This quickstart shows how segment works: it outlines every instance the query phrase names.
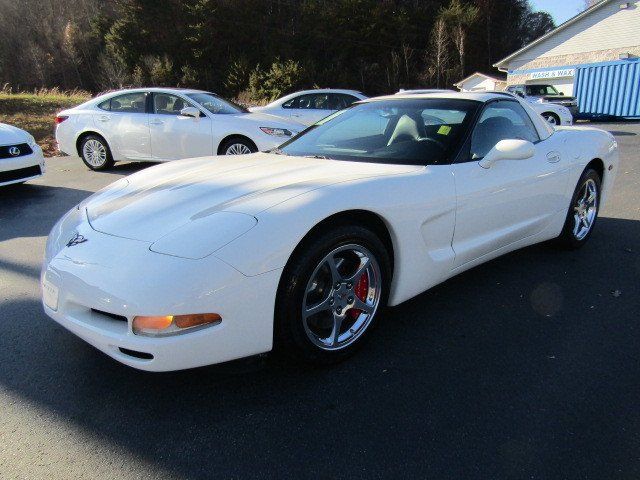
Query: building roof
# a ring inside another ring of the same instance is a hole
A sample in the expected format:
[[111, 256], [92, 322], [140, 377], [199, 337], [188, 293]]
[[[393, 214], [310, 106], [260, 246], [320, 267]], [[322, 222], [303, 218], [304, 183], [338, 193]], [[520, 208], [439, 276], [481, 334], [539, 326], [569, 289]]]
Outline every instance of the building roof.
[[480, 72], [476, 72], [461, 80], [456, 83], [453, 85], [459, 88], [460, 88], [461, 85], [471, 79], [475, 77], [481, 77], [499, 82], [503, 82], [506, 80], [504, 76], [499, 77], [488, 75]]
[[533, 47], [537, 45], [560, 32], [573, 24], [589, 15], [610, 2], [612, 0], [600, 0], [600, 1], [577, 15], [571, 18], [546, 34], [538, 38], [524, 47], [492, 65], [497, 68], [504, 68], [508, 62], [519, 56]]

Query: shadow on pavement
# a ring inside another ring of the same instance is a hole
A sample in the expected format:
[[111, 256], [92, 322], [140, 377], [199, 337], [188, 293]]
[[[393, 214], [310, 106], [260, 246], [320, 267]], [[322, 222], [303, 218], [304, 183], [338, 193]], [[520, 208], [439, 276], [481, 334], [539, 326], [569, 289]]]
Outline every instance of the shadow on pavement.
[[640, 395], [640, 330], [639, 325], [640, 221], [600, 218], [592, 239], [581, 251], [558, 251], [548, 245], [530, 247], [471, 270], [385, 313], [370, 342], [353, 358], [335, 367], [318, 369], [261, 357], [183, 372], [151, 374], [121, 366], [46, 318], [36, 300], [16, 300], [0, 305], [0, 386], [50, 411], [90, 433], [131, 451], [132, 455], [186, 478], [260, 478], [278, 473], [289, 478], [338, 476], [367, 478], [409, 476], [416, 478], [608, 478], [612, 464], [637, 474], [640, 422], [640, 412], [635, 406]]
[[48, 234], [55, 223], [62, 215], [82, 200], [94, 192], [71, 188], [57, 187], [35, 184], [23, 184], [0, 188], [0, 227], [0, 242], [13, 238], [43, 236]]

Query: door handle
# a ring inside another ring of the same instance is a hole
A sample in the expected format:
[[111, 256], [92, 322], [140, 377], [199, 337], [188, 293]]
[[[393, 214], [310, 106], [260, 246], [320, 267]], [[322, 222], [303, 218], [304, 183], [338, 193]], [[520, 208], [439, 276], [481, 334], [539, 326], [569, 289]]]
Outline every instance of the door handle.
[[100, 116], [98, 119], [98, 121], [103, 122], [107, 122], [111, 119], [107, 116]]
[[301, 117], [301, 115], [299, 114], [292, 114], [293, 117]]
[[160, 120], [154, 120], [149, 123], [152, 125], [162, 125], [164, 122]]
[[549, 163], [558, 163], [561, 159], [561, 157], [559, 153], [557, 152], [551, 152], [547, 154], [547, 159]]

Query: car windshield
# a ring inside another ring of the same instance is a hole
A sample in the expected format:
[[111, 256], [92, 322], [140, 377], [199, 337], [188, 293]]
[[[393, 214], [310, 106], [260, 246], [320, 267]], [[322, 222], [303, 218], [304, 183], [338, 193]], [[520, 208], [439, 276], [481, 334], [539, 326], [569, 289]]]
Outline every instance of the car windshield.
[[532, 85], [526, 87], [528, 96], [536, 96], [555, 95], [559, 95], [559, 92], [553, 86], [549, 85]]
[[241, 106], [212, 93], [202, 92], [190, 93], [186, 95], [210, 112], [214, 114], [227, 114], [248, 113], [247, 109]]
[[473, 100], [435, 99], [406, 99], [375, 101], [356, 105], [325, 118], [308, 129], [301, 135], [290, 140], [281, 146], [278, 152], [290, 155], [365, 162], [421, 165], [445, 163], [450, 160], [480, 103]]

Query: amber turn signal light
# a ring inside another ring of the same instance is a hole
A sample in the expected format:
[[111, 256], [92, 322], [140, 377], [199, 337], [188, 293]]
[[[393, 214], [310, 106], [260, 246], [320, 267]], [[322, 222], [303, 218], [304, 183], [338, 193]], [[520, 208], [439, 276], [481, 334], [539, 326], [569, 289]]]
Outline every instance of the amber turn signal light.
[[188, 329], [200, 326], [216, 325], [221, 323], [222, 319], [220, 315], [215, 313], [207, 313], [203, 314], [196, 314], [169, 316], [138, 316], [134, 317], [132, 325], [133, 332], [138, 335], [157, 336], [169, 335], [179, 333]]

